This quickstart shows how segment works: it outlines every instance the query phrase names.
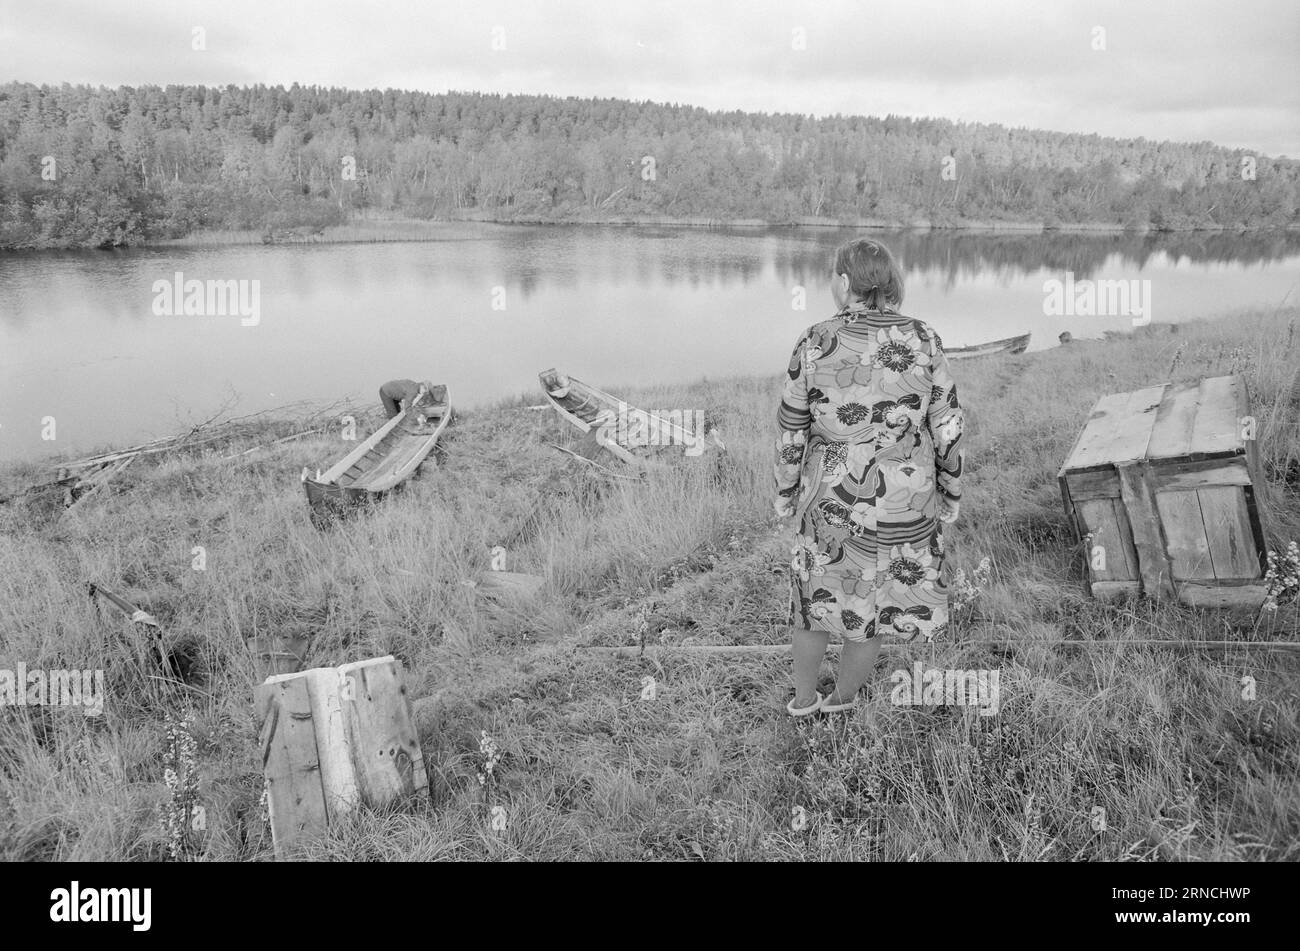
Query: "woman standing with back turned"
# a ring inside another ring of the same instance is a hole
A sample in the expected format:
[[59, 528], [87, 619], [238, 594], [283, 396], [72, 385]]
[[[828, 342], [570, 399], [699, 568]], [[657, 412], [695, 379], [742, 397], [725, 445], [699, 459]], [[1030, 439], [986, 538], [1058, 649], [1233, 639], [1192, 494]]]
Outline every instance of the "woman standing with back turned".
[[[942, 634], [948, 619], [948, 594], [940, 575], [944, 553], [943, 524], [954, 522], [959, 511], [963, 416], [939, 336], [925, 323], [896, 312], [904, 297], [903, 275], [887, 248], [872, 239], [858, 239], [841, 246], [835, 254], [830, 283], [838, 314], [810, 328], [794, 347], [778, 417], [780, 433], [775, 470], [778, 515], [796, 517], [791, 610], [795, 695], [786, 708], [795, 716], [849, 709], [875, 666], [882, 635], [930, 639]], [[845, 638], [836, 688], [825, 697], [816, 692], [817, 676], [831, 631]]]

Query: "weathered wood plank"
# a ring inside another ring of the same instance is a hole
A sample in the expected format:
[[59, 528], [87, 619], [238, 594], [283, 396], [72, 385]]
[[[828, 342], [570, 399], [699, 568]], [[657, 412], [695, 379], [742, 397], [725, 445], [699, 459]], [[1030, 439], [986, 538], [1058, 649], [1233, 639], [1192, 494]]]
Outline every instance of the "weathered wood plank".
[[390, 656], [340, 666], [338, 670], [344, 685], [345, 711], [357, 783], [365, 802], [372, 807], [382, 806], [427, 787], [428, 779], [405, 685], [401, 662]]
[[320, 776], [320, 766], [308, 682], [302, 677], [287, 677], [255, 687], [255, 703], [261, 723], [260, 741], [272, 838], [277, 856], [283, 858], [290, 854], [301, 837], [324, 829], [329, 818]]
[[1070, 470], [1106, 464], [1114, 461], [1111, 451], [1115, 438], [1115, 427], [1126, 415], [1132, 393], [1104, 395], [1095, 405], [1077, 441], [1066, 461], [1064, 468]]
[[1140, 581], [1105, 581], [1092, 583], [1090, 587], [1091, 594], [1100, 601], [1112, 601], [1139, 595], [1142, 589]]
[[1217, 609], [1257, 610], [1261, 607], [1266, 597], [1266, 587], [1260, 584], [1235, 585], [1182, 583], [1178, 587], [1178, 595], [1180, 602], [1194, 608]]
[[340, 675], [336, 668], [313, 668], [300, 673], [285, 675], [290, 678], [304, 678], [308, 682], [320, 761], [321, 782], [330, 819], [334, 820], [352, 811], [360, 802], [361, 798], [352, 764], [353, 756], [343, 710]]
[[1197, 493], [1203, 517], [1215, 577], [1221, 580], [1232, 579], [1255, 579], [1261, 577], [1261, 566], [1257, 555], [1250, 519], [1243, 492], [1237, 486], [1203, 487]]
[[1158, 410], [1147, 450], [1147, 457], [1153, 459], [1182, 456], [1190, 453], [1194, 427], [1200, 405], [1201, 386], [1195, 383], [1170, 386], [1165, 393]]
[[1115, 436], [1111, 446], [1112, 461], [1136, 460], [1145, 458], [1157, 412], [1167, 385], [1162, 384], [1135, 391], [1130, 396], [1124, 418], [1115, 426]]
[[1120, 497], [1119, 479], [1113, 467], [1108, 468], [1065, 473], [1063, 477], [1068, 480], [1071, 497], [1077, 501], [1088, 499], [1116, 499]]
[[1169, 491], [1155, 493], [1155, 500], [1166, 542], [1166, 549], [1174, 580], [1213, 579], [1215, 574], [1198, 495], [1195, 491]]
[[[1083, 524], [1085, 533], [1092, 532], [1093, 538], [1083, 554], [1089, 566], [1089, 575], [1093, 583], [1107, 581], [1136, 581], [1139, 577], [1136, 559], [1131, 551], [1132, 545], [1131, 536], [1128, 532], [1125, 513], [1115, 499], [1089, 499], [1077, 503], [1076, 509]], [[1094, 568], [1093, 550], [1099, 545], [1104, 553], [1104, 568]]]
[[1153, 467], [1152, 473], [1153, 485], [1156, 492], [1176, 490], [1193, 490], [1208, 486], [1243, 486], [1252, 484], [1244, 455], [1176, 464], [1161, 464]]
[[1194, 425], [1189, 453], [1215, 453], [1244, 450], [1244, 441], [1241, 437], [1241, 431], [1239, 407], [1241, 403], [1240, 389], [1245, 389], [1237, 376], [1222, 376], [1202, 380], [1200, 385], [1199, 406]]
[[1144, 590], [1148, 597], [1156, 599], [1173, 597], [1171, 567], [1165, 551], [1161, 528], [1148, 474], [1150, 465], [1143, 461], [1118, 464], [1123, 503], [1128, 516]]

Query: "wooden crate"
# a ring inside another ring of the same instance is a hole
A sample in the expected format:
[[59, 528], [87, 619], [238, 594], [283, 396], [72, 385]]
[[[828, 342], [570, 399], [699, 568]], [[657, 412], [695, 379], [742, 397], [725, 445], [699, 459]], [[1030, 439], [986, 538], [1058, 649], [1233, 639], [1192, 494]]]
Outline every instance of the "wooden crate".
[[272, 838], [278, 858], [290, 855], [302, 836], [314, 834], [362, 804], [378, 808], [429, 786], [400, 660], [387, 656], [334, 668], [318, 668], [271, 677], [255, 688], [254, 697], [259, 723]]
[[1246, 387], [1237, 376], [1222, 376], [1182, 385], [1164, 384], [1099, 399], [1057, 477], [1067, 514], [1080, 538], [1092, 535], [1084, 549], [1091, 593], [1101, 599], [1140, 592], [1155, 598], [1173, 598], [1195, 607], [1258, 608], [1265, 596], [1266, 544], [1261, 520], [1263, 483]]

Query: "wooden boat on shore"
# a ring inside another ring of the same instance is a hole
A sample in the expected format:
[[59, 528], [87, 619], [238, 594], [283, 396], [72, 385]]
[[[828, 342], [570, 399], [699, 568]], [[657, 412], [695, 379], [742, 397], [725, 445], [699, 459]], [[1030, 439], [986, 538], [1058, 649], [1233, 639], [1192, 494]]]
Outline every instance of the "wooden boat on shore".
[[319, 526], [330, 517], [344, 514], [356, 505], [374, 501], [401, 484], [415, 472], [436, 446], [451, 417], [446, 387], [438, 385], [431, 392], [422, 388], [411, 404], [381, 427], [331, 468], [312, 479], [305, 468], [301, 477], [311, 509], [313, 522]]
[[598, 443], [621, 461], [635, 464], [639, 461], [633, 450], [670, 445], [687, 450], [699, 446], [695, 454], [710, 446], [725, 451], [725, 447], [714, 429], [707, 434], [692, 431], [679, 422], [640, 410], [595, 387], [561, 373], [553, 368], [539, 373], [539, 380], [550, 404], [560, 415], [584, 433], [593, 433]]
[[1027, 333], [1022, 335], [1002, 339], [966, 347], [953, 347], [945, 348], [944, 353], [950, 359], [961, 359], [1002, 353], [1015, 354], [1023, 353], [1027, 348], [1031, 335]]

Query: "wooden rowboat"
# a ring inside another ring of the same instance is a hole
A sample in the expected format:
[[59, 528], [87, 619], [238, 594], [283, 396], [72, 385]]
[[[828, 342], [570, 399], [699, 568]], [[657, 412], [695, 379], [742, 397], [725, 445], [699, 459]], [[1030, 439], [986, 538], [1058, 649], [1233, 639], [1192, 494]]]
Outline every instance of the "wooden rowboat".
[[330, 516], [343, 514], [357, 504], [375, 501], [410, 477], [435, 447], [451, 417], [446, 387], [438, 385], [431, 392], [423, 388], [409, 406], [391, 419], [330, 469], [312, 479], [305, 468], [301, 477], [312, 512], [313, 521], [319, 525]]
[[1030, 334], [1026, 334], [966, 347], [951, 347], [945, 348], [944, 352], [949, 359], [959, 359], [1003, 353], [1016, 354], [1023, 353], [1027, 348], [1030, 338]]
[[[685, 450], [700, 444], [702, 434], [690, 431], [680, 423], [642, 411], [595, 387], [563, 374], [552, 368], [539, 374], [540, 382], [550, 404], [560, 415], [584, 433], [594, 433], [600, 445], [622, 461], [635, 464], [639, 461], [632, 451], [645, 447], [671, 445]], [[706, 445], [725, 451], [725, 445], [712, 429], [704, 440]]]

